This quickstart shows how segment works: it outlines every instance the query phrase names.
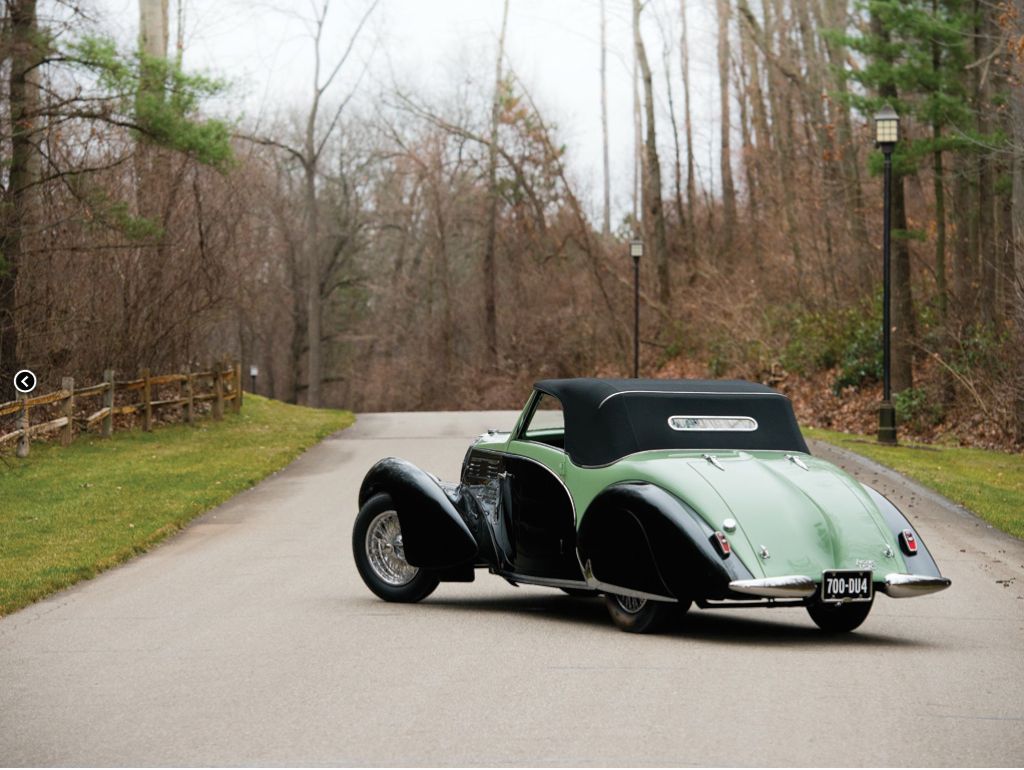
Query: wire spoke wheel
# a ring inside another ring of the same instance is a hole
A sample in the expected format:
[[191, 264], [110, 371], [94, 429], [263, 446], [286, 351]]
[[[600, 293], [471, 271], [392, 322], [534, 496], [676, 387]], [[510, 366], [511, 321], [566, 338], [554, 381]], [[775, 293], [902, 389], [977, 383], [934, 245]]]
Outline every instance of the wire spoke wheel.
[[674, 602], [659, 601], [646, 598], [607, 593], [605, 597], [606, 606], [615, 625], [622, 630], [633, 633], [651, 633], [662, 629], [683, 614], [690, 605], [690, 601]]
[[629, 596], [615, 595], [614, 598], [616, 602], [623, 611], [631, 615], [637, 614], [643, 610], [647, 603], [648, 599]]
[[388, 510], [376, 515], [367, 529], [365, 544], [367, 559], [371, 568], [377, 577], [390, 586], [403, 586], [411, 582], [419, 573], [419, 569], [411, 565], [406, 561], [399, 519], [396, 511]]

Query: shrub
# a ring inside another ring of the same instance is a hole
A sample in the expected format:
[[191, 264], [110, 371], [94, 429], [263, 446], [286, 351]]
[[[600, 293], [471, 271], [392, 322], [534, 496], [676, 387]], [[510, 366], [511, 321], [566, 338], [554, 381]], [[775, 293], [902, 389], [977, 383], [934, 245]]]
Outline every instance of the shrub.
[[893, 399], [898, 421], [915, 431], [923, 431], [937, 424], [942, 420], [943, 414], [942, 406], [937, 399], [933, 399], [927, 389], [923, 387], [907, 388], [895, 394]]

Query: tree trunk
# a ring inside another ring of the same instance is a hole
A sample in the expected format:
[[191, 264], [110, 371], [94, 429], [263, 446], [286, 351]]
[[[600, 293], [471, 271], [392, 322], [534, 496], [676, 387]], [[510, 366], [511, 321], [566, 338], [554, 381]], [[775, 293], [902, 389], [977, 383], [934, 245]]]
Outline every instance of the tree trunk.
[[[864, 289], [874, 286], [877, 279], [875, 267], [877, 263], [876, 252], [866, 247], [869, 241], [864, 218], [864, 203], [860, 165], [854, 139], [849, 105], [846, 100], [848, 88], [844, 72], [847, 55], [846, 47], [833, 35], [824, 35], [826, 53], [833, 74], [832, 87], [840, 97], [829, 102], [832, 110], [832, 123], [836, 125], [837, 133], [836, 141], [842, 172], [842, 184], [845, 206], [845, 218], [850, 228], [857, 261], [857, 271]], [[848, 25], [846, 0], [824, 0], [825, 10], [825, 24], [830, 29], [845, 32]]]
[[[1012, 144], [1012, 239], [1014, 270], [1014, 298], [1017, 343], [1015, 415], [1017, 441], [1024, 444], [1024, 86], [1024, 51], [1017, 49], [1013, 62], [1013, 79], [1017, 86], [1010, 91], [1013, 129]], [[1014, 0], [1015, 22], [1011, 27], [1017, 40], [1024, 39], [1024, 0]]]
[[[138, 48], [142, 58], [141, 72], [136, 99], [137, 112], [147, 114], [146, 100], [163, 100], [165, 91], [164, 72], [161, 62], [167, 58], [169, 33], [168, 0], [139, 0], [139, 25]], [[156, 221], [159, 216], [159, 205], [156, 188], [167, 177], [167, 170], [157, 167], [157, 150], [148, 144], [143, 137], [136, 144], [134, 160], [136, 175], [136, 204], [140, 216]]]
[[953, 209], [951, 219], [953, 226], [953, 263], [952, 267], [954, 295], [959, 316], [966, 317], [973, 314], [973, 253], [971, 249], [971, 228], [972, 214], [970, 177], [975, 167], [973, 159], [965, 152], [954, 153], [952, 173], [953, 178], [952, 193]]
[[722, 254], [727, 265], [734, 260], [733, 241], [736, 224], [736, 198], [731, 163], [730, 58], [730, 0], [717, 0], [718, 42], [717, 49], [720, 110], [720, 141], [721, 145], [720, 168], [723, 208], [723, 223]]
[[676, 116], [670, 62], [671, 50], [667, 40], [663, 52], [663, 64], [674, 153], [673, 164], [674, 199], [675, 209], [681, 236], [684, 241], [686, 237], [686, 219], [683, 200], [682, 183], [681, 151], [678, 127]]
[[741, 69], [745, 82], [741, 95], [741, 123], [743, 127], [744, 159], [751, 234], [750, 245], [756, 264], [763, 266], [764, 253], [761, 226], [766, 197], [765, 192], [766, 180], [763, 171], [763, 161], [772, 151], [770, 134], [761, 80], [761, 70], [751, 31], [748, 25], [742, 22], [739, 26]]
[[24, 260], [24, 237], [35, 221], [36, 194], [33, 187], [38, 169], [35, 137], [38, 106], [38, 67], [43, 55], [42, 42], [37, 23], [36, 0], [15, 0], [8, 3], [9, 64], [8, 77], [8, 93], [11, 130], [8, 183], [3, 196], [3, 218], [0, 233], [0, 383], [0, 398], [4, 399], [13, 377], [21, 365], [18, 348], [19, 310], [16, 293], [18, 274]]
[[509, 4], [509, 0], [504, 0], [501, 28], [496, 59], [494, 92], [491, 109], [490, 139], [488, 149], [488, 177], [486, 238], [483, 265], [485, 292], [484, 302], [485, 318], [485, 340], [492, 365], [496, 370], [499, 364], [497, 332], [496, 291], [497, 282], [496, 271], [496, 248], [498, 204], [499, 200], [497, 170], [499, 133], [498, 133], [502, 94], [503, 62]]
[[[984, 321], [991, 323], [997, 319], [996, 296], [996, 275], [995, 216], [993, 158], [990, 152], [982, 150], [978, 157], [977, 219], [978, 227], [978, 257], [980, 264], [980, 307]], [[991, 81], [992, 74], [989, 67], [978, 67], [979, 75], [976, 82], [977, 128], [978, 134], [984, 137], [993, 131], [991, 103], [992, 94]], [[992, 13], [987, 4], [979, 0], [976, 4], [976, 11], [979, 15], [980, 34], [975, 37], [975, 54], [977, 61], [987, 57], [991, 50], [990, 41], [994, 35]]]
[[633, 188], [632, 205], [633, 227], [639, 229], [642, 225], [642, 212], [643, 144], [642, 111], [640, 96], [640, 78], [637, 41], [639, 34], [638, 24], [634, 22], [633, 32], [634, 38], [632, 69], [633, 123], [634, 130], [633, 175]]
[[687, 230], [689, 237], [689, 254], [691, 261], [696, 261], [696, 256], [695, 204], [696, 198], [696, 183], [691, 114], [691, 97], [689, 63], [688, 30], [686, 7], [686, 0], [680, 0], [681, 33], [680, 52], [684, 99], [684, 115], [687, 163], [686, 192]]
[[[317, 168], [315, 164], [306, 162], [304, 170], [304, 205], [306, 209], [306, 288], [307, 373], [306, 406], [317, 407], [321, 406], [322, 360], [322, 327], [321, 275], [322, 267], [318, 205], [316, 187]], [[312, 118], [307, 124], [307, 159], [314, 156], [308, 149], [314, 146], [314, 124]]]
[[[935, 259], [937, 301], [941, 324], [945, 327], [947, 321], [948, 299], [946, 259], [946, 224], [945, 201], [945, 183], [942, 152], [939, 148], [933, 151], [933, 181], [936, 228]], [[932, 71], [937, 83], [940, 77], [942, 50], [937, 41], [932, 42]], [[939, 121], [935, 120], [932, 126], [933, 141], [938, 148], [942, 138], [942, 127]], [[938, 0], [932, 0], [932, 15], [938, 17]], [[942, 334], [945, 338], [945, 328]]]
[[602, 147], [603, 171], [603, 190], [602, 231], [605, 236], [609, 235], [611, 230], [610, 207], [610, 174], [607, 87], [607, 57], [605, 0], [601, 0], [600, 7], [600, 66], [601, 100]]
[[[776, 178], [781, 182], [777, 186], [786, 234], [796, 273], [796, 291], [799, 296], [802, 292], [803, 255], [799, 236], [797, 214], [794, 205], [794, 196], [792, 191], [796, 189], [794, 174], [795, 153], [793, 147], [791, 110], [779, 66], [777, 61], [766, 61], [767, 83], [772, 122], [771, 129], [776, 142], [772, 156]], [[774, 52], [775, 24], [770, 0], [762, 0], [762, 10], [764, 21], [763, 32], [754, 26], [754, 18], [746, 0], [740, 0], [740, 8], [752, 34], [761, 38], [759, 48], [765, 52], [766, 58]]]
[[[935, 261], [937, 304], [941, 321], [945, 322], [947, 315], [948, 299], [946, 259], [946, 224], [944, 178], [942, 153], [936, 150], [933, 154], [933, 183], [935, 202], [936, 235], [935, 248]], [[941, 127], [933, 125], [933, 137], [938, 141], [941, 135]]]
[[646, 127], [645, 154], [643, 193], [644, 205], [644, 228], [648, 243], [652, 245], [653, 256], [658, 276], [659, 300], [667, 308], [671, 298], [669, 259], [667, 244], [667, 235], [663, 209], [660, 164], [656, 142], [654, 101], [652, 75], [640, 30], [640, 0], [633, 0], [634, 33], [637, 59], [641, 70], [644, 92]]

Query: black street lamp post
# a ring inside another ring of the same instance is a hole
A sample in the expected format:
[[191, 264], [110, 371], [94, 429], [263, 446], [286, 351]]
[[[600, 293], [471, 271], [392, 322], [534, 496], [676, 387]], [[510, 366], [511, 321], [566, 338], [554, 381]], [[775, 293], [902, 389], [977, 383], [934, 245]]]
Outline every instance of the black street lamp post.
[[256, 394], [256, 384], [258, 373], [258, 367], [254, 364], [250, 364], [250, 373], [252, 388], [252, 392]]
[[638, 237], [634, 237], [630, 243], [630, 254], [633, 260], [634, 268], [634, 358], [633, 377], [638, 379], [639, 373], [639, 266], [640, 260], [643, 255], [644, 247], [643, 241]]
[[891, 352], [890, 348], [891, 324], [890, 308], [891, 296], [890, 266], [891, 260], [891, 208], [892, 154], [895, 146], [899, 139], [899, 116], [890, 105], [885, 105], [874, 117], [877, 146], [881, 149], [884, 157], [883, 267], [883, 398], [879, 411], [878, 442], [888, 444], [897, 444], [896, 417], [891, 398]]

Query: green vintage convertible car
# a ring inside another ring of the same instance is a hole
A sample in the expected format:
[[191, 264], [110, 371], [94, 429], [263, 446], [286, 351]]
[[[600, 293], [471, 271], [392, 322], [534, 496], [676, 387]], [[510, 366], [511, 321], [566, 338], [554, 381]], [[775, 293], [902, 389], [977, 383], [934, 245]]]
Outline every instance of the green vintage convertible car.
[[389, 458], [376, 463], [363, 480], [353, 535], [354, 560], [368, 588], [386, 601], [413, 602], [423, 599], [443, 581], [472, 581], [482, 567], [512, 583], [548, 586], [574, 594], [604, 595], [613, 622], [628, 632], [652, 632], [694, 604], [702, 608], [752, 606], [805, 607], [816, 625], [828, 632], [850, 632], [864, 621], [878, 592], [897, 598], [921, 596], [949, 587], [915, 528], [886, 498], [829, 463], [810, 455], [787, 397], [770, 388], [742, 381], [562, 379], [539, 381], [511, 432], [484, 433], [467, 451], [459, 484], [447, 483], [401, 459]]

